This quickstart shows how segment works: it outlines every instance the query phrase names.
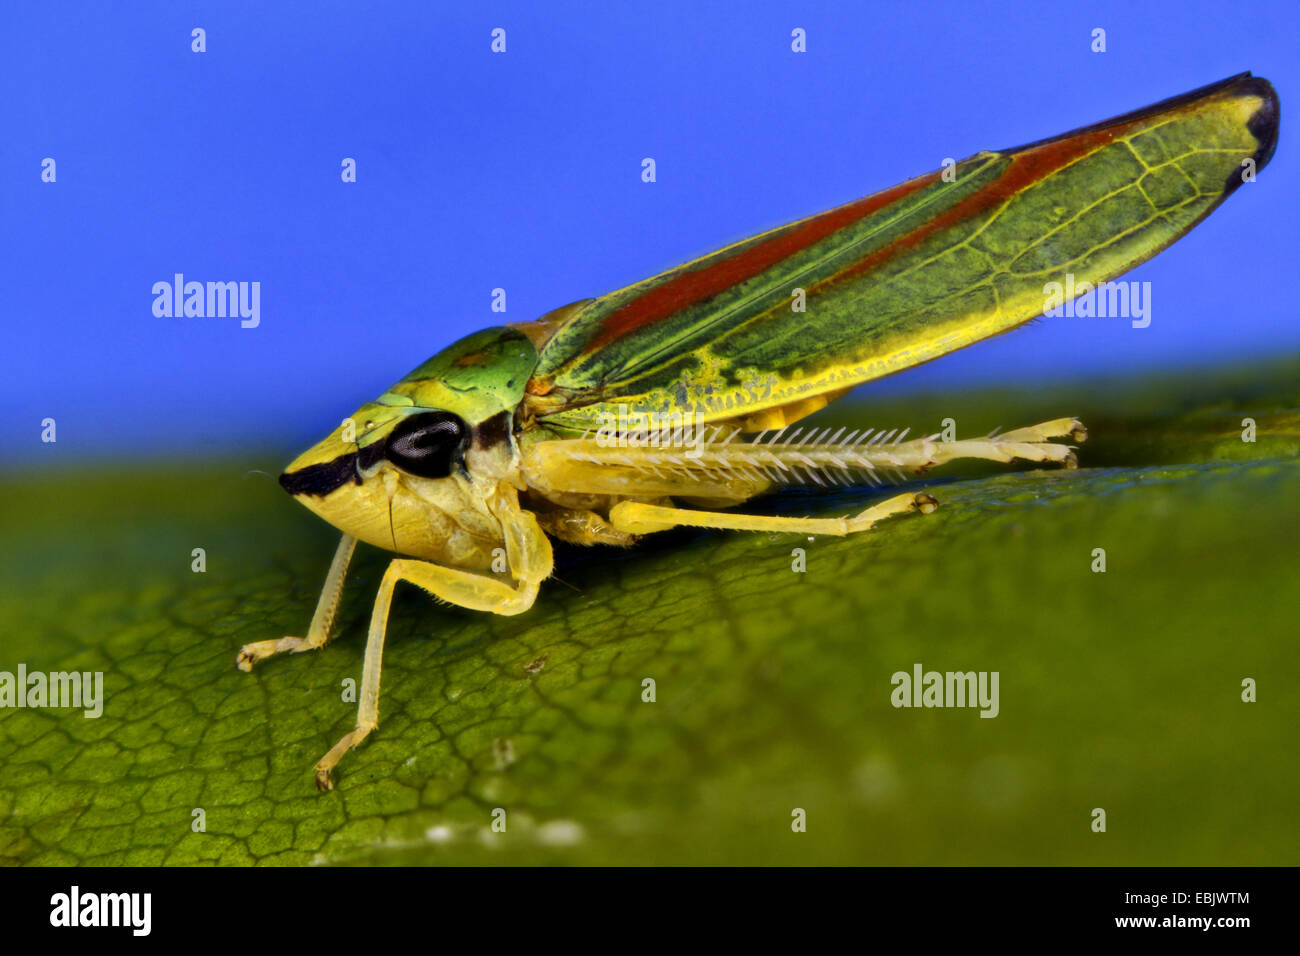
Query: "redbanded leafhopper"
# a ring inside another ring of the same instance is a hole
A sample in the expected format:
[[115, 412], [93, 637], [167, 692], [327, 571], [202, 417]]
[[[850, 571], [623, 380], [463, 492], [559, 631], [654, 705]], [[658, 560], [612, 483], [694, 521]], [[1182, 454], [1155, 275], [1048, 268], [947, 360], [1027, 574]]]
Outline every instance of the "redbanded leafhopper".
[[551, 540], [630, 547], [643, 535], [679, 526], [835, 535], [867, 531], [890, 516], [934, 510], [935, 498], [915, 492], [884, 497], [857, 515], [833, 518], [769, 517], [733, 509], [781, 485], [881, 484], [888, 476], [917, 474], [956, 458], [1076, 464], [1074, 448], [1087, 435], [1078, 420], [1066, 417], [993, 436], [947, 440], [888, 432], [807, 431], [796, 423], [852, 388], [1011, 329], [1042, 314], [1049, 287], [1078, 296], [1145, 261], [1188, 231], [1268, 162], [1276, 145], [1280, 106], [1268, 81], [1243, 74], [1114, 119], [1014, 149], [989, 151], [826, 212], [765, 232], [603, 297], [575, 302], [532, 321], [479, 331], [431, 357], [290, 464], [279, 481], [290, 494], [343, 532], [306, 637], [288, 637], [246, 645], [237, 656], [240, 669], [272, 654], [316, 649], [326, 644], [357, 540], [393, 552], [374, 602], [364, 663], [357, 725], [315, 765], [317, 785], [329, 790], [334, 766], [377, 727], [382, 650], [393, 591], [404, 580], [461, 607], [509, 615], [527, 612], [553, 569]]

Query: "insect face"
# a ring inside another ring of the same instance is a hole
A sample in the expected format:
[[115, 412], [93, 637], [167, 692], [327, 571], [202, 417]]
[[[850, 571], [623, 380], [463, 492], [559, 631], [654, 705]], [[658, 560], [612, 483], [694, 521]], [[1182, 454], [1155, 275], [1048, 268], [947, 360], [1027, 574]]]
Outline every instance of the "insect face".
[[282, 486], [309, 509], [345, 533], [386, 550], [470, 569], [490, 568], [493, 549], [500, 546], [500, 525], [489, 516], [484, 491], [511, 472], [514, 456], [510, 420], [537, 354], [525, 336], [504, 328], [476, 333], [440, 352], [390, 388], [375, 401], [362, 406], [329, 435], [290, 464], [280, 479]]

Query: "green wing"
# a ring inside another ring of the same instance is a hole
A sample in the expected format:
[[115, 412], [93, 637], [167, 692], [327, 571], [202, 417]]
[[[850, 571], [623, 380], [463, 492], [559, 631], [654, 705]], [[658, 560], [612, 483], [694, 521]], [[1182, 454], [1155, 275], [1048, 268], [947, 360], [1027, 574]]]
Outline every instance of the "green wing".
[[[541, 357], [527, 389], [526, 406], [537, 423], [561, 432], [588, 430], [618, 404], [659, 414], [693, 410], [705, 421], [761, 420], [764, 410], [793, 406], [907, 368], [1014, 327], [1043, 313], [1048, 282], [1104, 283], [1151, 257], [1195, 225], [1242, 183], [1245, 167], [1263, 168], [1276, 145], [1279, 107], [1272, 85], [1247, 73], [1102, 123], [1015, 149], [976, 154], [945, 175], [938, 170], [879, 193], [748, 239], [611, 294], [562, 309], [533, 326]], [[801, 289], [807, 311], [794, 310]]]

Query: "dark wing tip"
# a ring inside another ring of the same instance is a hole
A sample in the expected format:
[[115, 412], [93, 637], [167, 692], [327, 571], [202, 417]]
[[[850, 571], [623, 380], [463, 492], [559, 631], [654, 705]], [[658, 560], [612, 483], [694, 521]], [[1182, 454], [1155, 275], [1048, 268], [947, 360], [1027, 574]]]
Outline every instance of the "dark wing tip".
[[1262, 98], [1264, 102], [1247, 123], [1248, 130], [1257, 140], [1258, 148], [1254, 156], [1256, 171], [1263, 168], [1271, 158], [1275, 149], [1278, 135], [1279, 105], [1277, 94], [1270, 82], [1247, 71], [1103, 121], [1020, 146], [1000, 151], [1009, 154], [1033, 149], [1086, 134], [1136, 121], [1208, 98], [1219, 96], [1250, 96]]
[[1258, 96], [1264, 101], [1261, 107], [1255, 112], [1247, 123], [1247, 128], [1256, 139], [1260, 146], [1254, 156], [1257, 171], [1264, 168], [1270, 161], [1275, 151], [1278, 139], [1280, 118], [1280, 103], [1275, 89], [1267, 79], [1247, 75], [1248, 80], [1244, 87], [1252, 94]]
[[[1280, 105], [1275, 89], [1267, 79], [1256, 77], [1247, 72], [1223, 82], [1223, 86], [1230, 87], [1233, 96], [1260, 98], [1262, 103], [1246, 122], [1246, 128], [1256, 140], [1257, 148], [1252, 157], [1256, 173], [1267, 165], [1275, 152], [1279, 133]], [[1224, 196], [1232, 195], [1245, 181], [1242, 170], [1234, 170], [1224, 183]]]

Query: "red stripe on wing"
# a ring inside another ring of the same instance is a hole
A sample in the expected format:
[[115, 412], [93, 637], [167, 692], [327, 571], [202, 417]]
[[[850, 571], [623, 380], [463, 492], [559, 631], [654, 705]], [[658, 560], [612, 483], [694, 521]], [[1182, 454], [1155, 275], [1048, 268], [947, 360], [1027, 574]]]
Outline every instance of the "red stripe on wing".
[[1141, 120], [1130, 123], [1101, 129], [1066, 139], [1055, 140], [1011, 154], [1010, 166], [998, 179], [884, 248], [879, 249], [821, 283], [818, 289], [868, 273], [901, 252], [914, 247], [936, 233], [969, 219], [982, 215], [1012, 198], [1023, 189], [1108, 144]]
[[883, 191], [814, 216], [778, 235], [757, 244], [744, 252], [724, 259], [703, 269], [683, 273], [653, 288], [614, 311], [602, 321], [600, 329], [582, 354], [594, 353], [609, 343], [670, 316], [691, 305], [709, 298], [768, 269], [777, 263], [934, 181], [940, 174], [936, 172], [918, 177]]

